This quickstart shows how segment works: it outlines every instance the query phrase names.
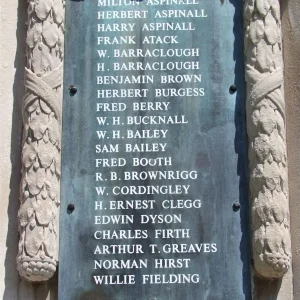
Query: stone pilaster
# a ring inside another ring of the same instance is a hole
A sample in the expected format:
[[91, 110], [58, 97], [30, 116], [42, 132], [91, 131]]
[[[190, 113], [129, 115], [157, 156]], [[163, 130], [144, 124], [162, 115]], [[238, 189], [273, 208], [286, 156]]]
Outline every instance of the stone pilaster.
[[63, 68], [64, 18], [65, 0], [28, 0], [28, 17], [26, 47], [27, 65], [25, 71], [25, 94], [22, 107], [23, 121], [24, 128], [23, 133], [22, 172], [20, 199], [21, 203], [18, 215], [19, 219], [19, 230], [20, 234], [19, 249], [17, 260], [18, 269], [22, 277], [30, 281], [45, 281], [52, 277], [56, 270], [58, 258], [58, 217], [60, 201], [60, 178], [61, 126], [61, 116]]
[[268, 278], [278, 278], [283, 276], [289, 269], [291, 262], [291, 247], [287, 163], [285, 104], [283, 86], [283, 69], [280, 9], [279, 0], [245, 0], [245, 40], [247, 95], [247, 126], [249, 141], [250, 198], [251, 200], [253, 261], [256, 274]]

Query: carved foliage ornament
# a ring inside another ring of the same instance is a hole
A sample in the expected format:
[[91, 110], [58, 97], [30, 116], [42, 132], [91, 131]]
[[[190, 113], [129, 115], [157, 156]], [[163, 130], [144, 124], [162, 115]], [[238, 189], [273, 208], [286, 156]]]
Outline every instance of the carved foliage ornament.
[[245, 36], [247, 94], [247, 125], [249, 140], [250, 191], [252, 215], [252, 236], [254, 268], [258, 275], [271, 278], [277, 278], [283, 276], [289, 268], [291, 260], [291, 248], [288, 194], [287, 159], [285, 124], [285, 106], [283, 90], [283, 71], [281, 25], [279, 0], [245, 0], [245, 25], [246, 29]]
[[64, 36], [64, 14], [65, 0], [28, 0], [28, 26], [26, 44], [27, 65], [25, 71], [25, 93], [22, 110], [24, 130], [23, 134], [22, 171], [19, 218], [19, 227], [20, 237], [17, 264], [20, 275], [30, 281], [39, 281], [48, 280], [55, 273], [58, 259], [58, 217], [60, 198], [60, 178], [61, 102], [63, 48]]

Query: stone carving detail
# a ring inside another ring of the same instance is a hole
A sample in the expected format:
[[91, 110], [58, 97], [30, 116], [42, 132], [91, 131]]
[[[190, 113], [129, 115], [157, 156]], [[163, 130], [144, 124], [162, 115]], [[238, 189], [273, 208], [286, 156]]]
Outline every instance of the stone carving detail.
[[250, 190], [252, 217], [252, 237], [254, 268], [258, 275], [271, 278], [277, 278], [283, 276], [289, 268], [291, 261], [291, 244], [289, 224], [288, 182], [287, 169], [287, 158], [285, 124], [285, 106], [283, 88], [283, 71], [280, 9], [279, 0], [245, 0], [245, 25], [246, 29], [245, 36], [247, 96], [247, 125], [249, 140], [249, 156]]
[[64, 40], [64, 14], [65, 0], [29, 0], [28, 11], [28, 26], [26, 44], [27, 65], [25, 71], [25, 94], [22, 108], [24, 129], [22, 159], [22, 176], [20, 197], [21, 205], [18, 213], [20, 237], [17, 264], [20, 275], [30, 281], [39, 281], [48, 280], [55, 273], [58, 259], [58, 217], [60, 198], [60, 163], [61, 117], [63, 44]]

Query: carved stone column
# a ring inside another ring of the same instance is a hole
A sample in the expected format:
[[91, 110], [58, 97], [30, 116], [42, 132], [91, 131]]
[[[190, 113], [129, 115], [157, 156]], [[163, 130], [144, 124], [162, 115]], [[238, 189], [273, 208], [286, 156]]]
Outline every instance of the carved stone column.
[[22, 176], [20, 198], [21, 204], [19, 212], [19, 225], [20, 237], [17, 264], [20, 275], [30, 281], [39, 281], [48, 280], [55, 273], [58, 259], [58, 218], [60, 198], [60, 188], [61, 114], [63, 68], [64, 16], [65, 0], [29, 0], [28, 11], [28, 25], [26, 45], [27, 66], [25, 70], [25, 95], [23, 101], [23, 121], [24, 127], [22, 159]]
[[288, 189], [285, 111], [285, 105], [283, 87], [283, 70], [280, 7], [279, 0], [245, 0], [245, 25], [246, 29], [245, 36], [247, 96], [247, 125], [249, 140], [249, 156], [250, 190], [252, 221], [252, 241], [254, 268], [258, 275], [270, 278], [278, 278], [284, 275], [289, 268], [291, 261], [291, 245], [289, 212]]

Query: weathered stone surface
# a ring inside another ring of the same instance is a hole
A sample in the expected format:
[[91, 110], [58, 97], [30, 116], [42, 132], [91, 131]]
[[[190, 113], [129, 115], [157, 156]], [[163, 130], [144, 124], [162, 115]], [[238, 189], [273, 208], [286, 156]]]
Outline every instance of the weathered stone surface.
[[285, 129], [285, 106], [283, 88], [283, 70], [280, 13], [279, 0], [270, 1], [266, 0], [247, 0], [245, 4], [245, 22], [246, 80], [248, 85], [247, 114], [249, 146], [250, 192], [252, 203], [252, 224], [253, 238], [252, 236], [254, 268], [258, 275], [271, 278], [277, 278], [282, 276], [289, 270], [291, 259], [290, 221], [289, 213], [288, 194], [287, 157]]
[[22, 172], [21, 193], [20, 197], [21, 205], [19, 212], [20, 230], [19, 252], [17, 259], [17, 265], [21, 276], [30, 281], [42, 281], [50, 279], [55, 272], [58, 259], [58, 214], [60, 202], [60, 151], [61, 113], [61, 87], [62, 83], [63, 41], [64, 24], [63, 26], [65, 0], [42, 0], [38, 1], [30, 0], [28, 6], [28, 25], [26, 45], [27, 66], [25, 70], [25, 95], [23, 101], [23, 119], [24, 127], [22, 161], [23, 165]]

